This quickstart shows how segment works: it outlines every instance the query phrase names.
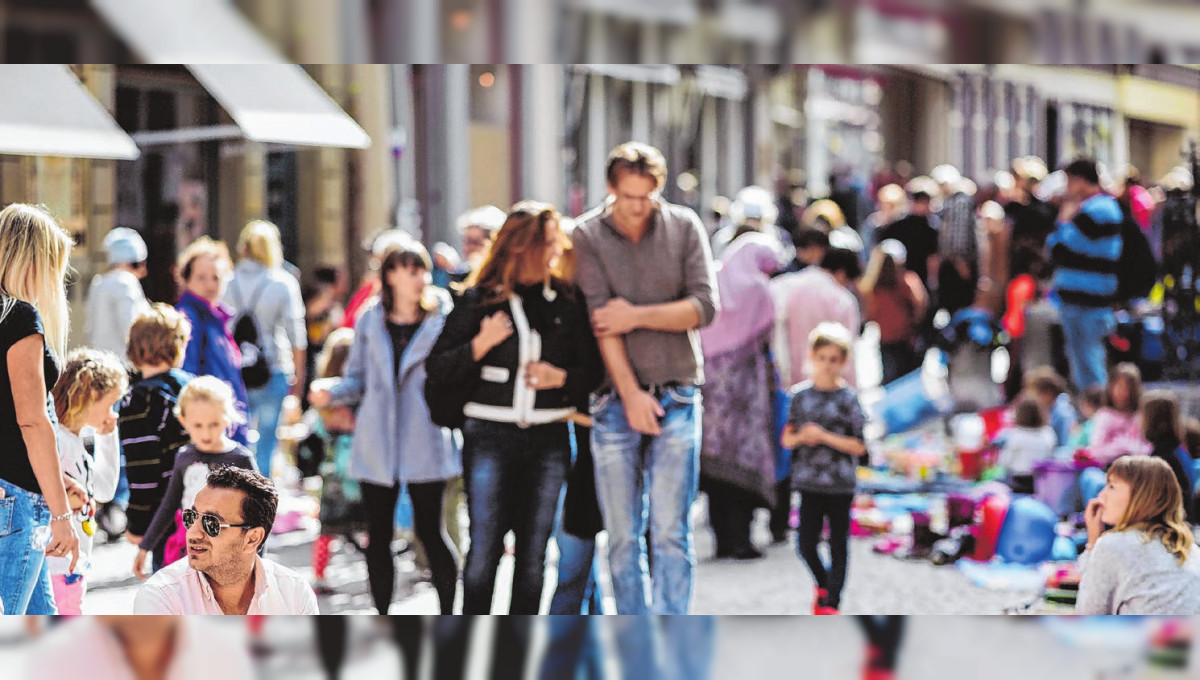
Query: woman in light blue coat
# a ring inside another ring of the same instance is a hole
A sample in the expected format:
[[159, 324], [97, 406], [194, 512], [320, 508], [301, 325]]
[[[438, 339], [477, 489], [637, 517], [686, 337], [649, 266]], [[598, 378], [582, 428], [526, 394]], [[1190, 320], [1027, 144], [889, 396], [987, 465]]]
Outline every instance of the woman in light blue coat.
[[448, 539], [443, 520], [443, 498], [447, 480], [462, 475], [461, 460], [450, 431], [432, 423], [423, 393], [426, 376], [425, 360], [442, 329], [448, 305], [440, 303], [433, 287], [428, 285], [431, 267], [428, 253], [419, 243], [413, 241], [398, 245], [385, 256], [381, 268], [382, 287], [378, 302], [360, 315], [344, 378], [314, 383], [309, 402], [319, 408], [334, 404], [357, 405], [356, 424], [348, 476], [360, 481], [368, 528], [367, 564], [372, 596], [379, 614], [386, 614], [392, 599], [395, 573], [391, 547], [396, 504], [403, 484], [412, 500], [415, 534], [426, 550], [443, 614], [452, 614], [458, 574], [458, 561]]

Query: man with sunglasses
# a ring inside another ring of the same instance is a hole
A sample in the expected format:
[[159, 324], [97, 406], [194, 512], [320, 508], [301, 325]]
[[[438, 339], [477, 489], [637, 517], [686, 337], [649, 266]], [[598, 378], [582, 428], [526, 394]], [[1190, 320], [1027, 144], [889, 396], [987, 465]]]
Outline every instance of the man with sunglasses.
[[293, 571], [260, 556], [275, 519], [279, 497], [272, 481], [256, 472], [233, 467], [221, 467], [210, 473], [205, 487], [197, 494], [194, 505], [183, 512], [187, 543], [186, 560], [181, 560], [161, 570], [147, 581], [135, 598], [134, 614], [216, 615], [319, 614], [316, 597], [306, 580]]

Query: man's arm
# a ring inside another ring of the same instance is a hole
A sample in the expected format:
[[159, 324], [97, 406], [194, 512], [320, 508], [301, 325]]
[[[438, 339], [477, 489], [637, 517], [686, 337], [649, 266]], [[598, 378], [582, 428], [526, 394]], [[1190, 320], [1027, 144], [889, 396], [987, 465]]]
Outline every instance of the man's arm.
[[653, 396], [641, 389], [628, 358], [623, 339], [618, 336], [604, 336], [598, 338], [599, 349], [614, 386], [625, 410], [626, 418], [631, 428], [640, 433], [650, 435], [657, 435], [662, 432], [658, 419], [665, 415], [660, 404]]

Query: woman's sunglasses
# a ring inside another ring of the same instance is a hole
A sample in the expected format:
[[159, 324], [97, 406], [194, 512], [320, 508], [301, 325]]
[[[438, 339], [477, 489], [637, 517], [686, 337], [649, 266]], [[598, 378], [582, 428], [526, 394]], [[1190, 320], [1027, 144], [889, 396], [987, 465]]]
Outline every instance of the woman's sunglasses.
[[244, 529], [253, 528], [253, 525], [245, 524], [225, 524], [221, 523], [219, 518], [210, 514], [201, 515], [197, 510], [189, 509], [182, 512], [182, 522], [186, 529], [190, 529], [199, 518], [202, 530], [210, 537], [215, 538], [219, 535], [222, 530], [226, 528], [240, 528]]

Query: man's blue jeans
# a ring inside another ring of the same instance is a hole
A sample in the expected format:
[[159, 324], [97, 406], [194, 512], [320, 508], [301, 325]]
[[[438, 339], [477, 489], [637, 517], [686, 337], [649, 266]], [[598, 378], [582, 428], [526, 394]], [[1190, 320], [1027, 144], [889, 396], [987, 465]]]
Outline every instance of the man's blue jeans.
[[1116, 319], [1111, 309], [1083, 307], [1063, 304], [1059, 312], [1064, 334], [1065, 350], [1074, 384], [1077, 390], [1082, 391], [1094, 386], [1104, 386], [1107, 382], [1107, 337], [1116, 330]]
[[278, 443], [277, 432], [281, 414], [283, 400], [289, 393], [289, 376], [281, 370], [273, 370], [267, 384], [260, 388], [247, 391], [248, 408], [250, 421], [249, 426], [257, 431], [259, 437], [254, 449], [256, 461], [260, 471], [264, 476], [271, 477], [271, 460]]
[[[599, 504], [609, 539], [609, 559], [617, 614], [688, 614], [692, 591], [695, 560], [690, 510], [698, 492], [699, 449], [702, 407], [700, 391], [695, 386], [684, 385], [659, 389], [655, 395], [666, 415], [660, 420], [661, 434], [647, 437], [631, 429], [622, 403], [615, 391], [593, 397], [592, 410], [594, 421], [592, 440]], [[654, 573], [650, 569], [645, 538], [648, 523]]]
[[627, 616], [605, 617], [604, 622], [611, 622], [617, 647], [617, 656], [620, 660], [622, 678], [653, 678], [657, 680], [705, 680], [710, 676], [715, 642], [715, 617], [695, 615], [691, 616]]
[[0, 599], [3, 603], [3, 614], [51, 615], [57, 613], [51, 582], [45, 560], [45, 540], [48, 536], [51, 514], [43, 496], [25, 490], [1, 479], [0, 487], [4, 492], [4, 498], [0, 499]]

